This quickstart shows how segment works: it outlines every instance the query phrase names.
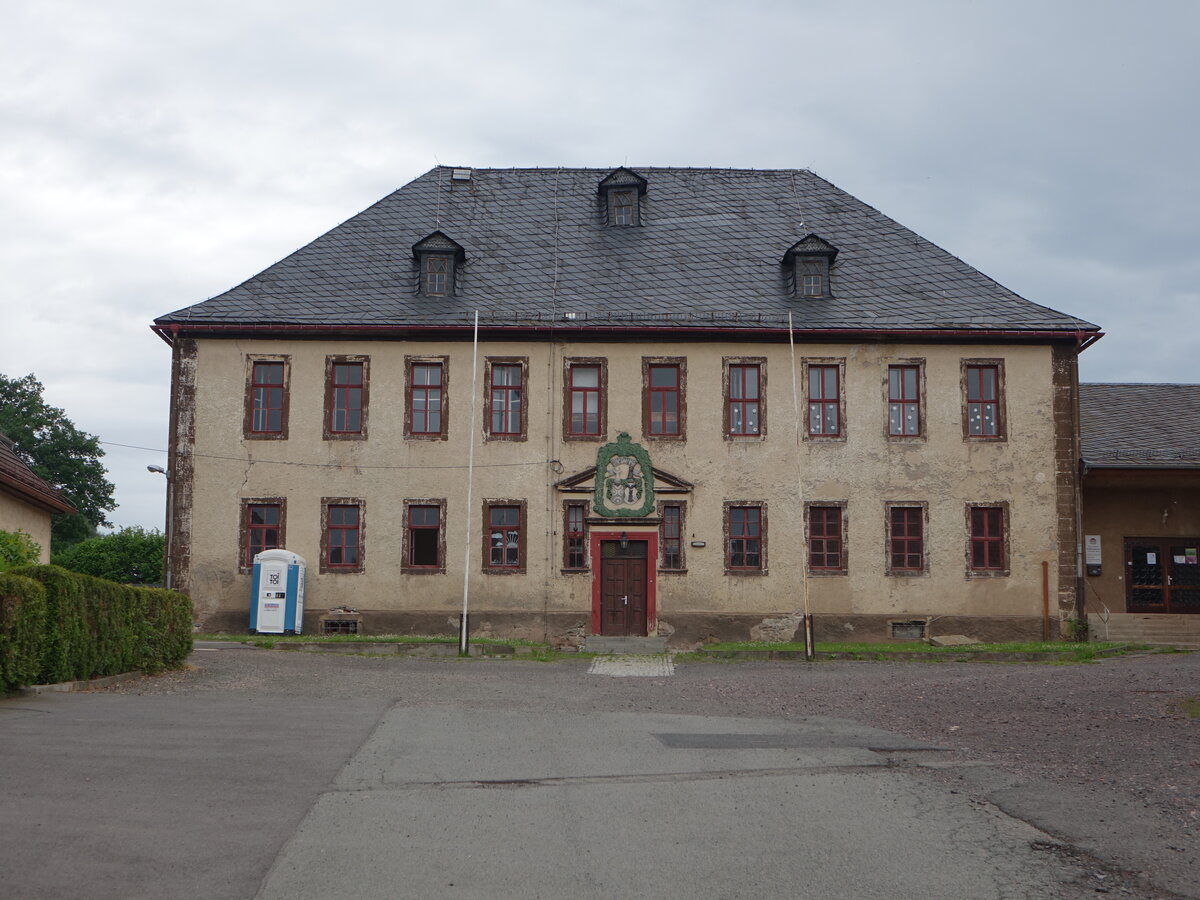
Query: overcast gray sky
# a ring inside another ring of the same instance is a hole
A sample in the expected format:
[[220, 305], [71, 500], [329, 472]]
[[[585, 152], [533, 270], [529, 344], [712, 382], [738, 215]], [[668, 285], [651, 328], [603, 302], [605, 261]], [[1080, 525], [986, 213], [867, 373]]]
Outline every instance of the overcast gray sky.
[[808, 167], [1032, 300], [1092, 320], [1108, 335], [1082, 356], [1082, 377], [1092, 381], [1200, 381], [1200, 180], [1196, 161], [1200, 132], [1200, 1], [1000, 0], [790, 2], [463, 0], [442, 4], [371, 0], [260, 2], [253, 0], [0, 0], [0, 373], [39, 376], [49, 401], [104, 441], [119, 503], [115, 523], [162, 527], [164, 482], [144, 469], [166, 455], [116, 445], [166, 448], [169, 351], [147, 328], [153, 317], [225, 291], [435, 165]]

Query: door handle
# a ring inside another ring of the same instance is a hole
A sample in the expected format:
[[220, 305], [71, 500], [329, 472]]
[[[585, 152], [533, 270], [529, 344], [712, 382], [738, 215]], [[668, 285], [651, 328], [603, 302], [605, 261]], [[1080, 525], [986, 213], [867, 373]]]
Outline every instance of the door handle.
[[622, 597], [625, 606], [629, 606], [629, 599], [627, 595]]

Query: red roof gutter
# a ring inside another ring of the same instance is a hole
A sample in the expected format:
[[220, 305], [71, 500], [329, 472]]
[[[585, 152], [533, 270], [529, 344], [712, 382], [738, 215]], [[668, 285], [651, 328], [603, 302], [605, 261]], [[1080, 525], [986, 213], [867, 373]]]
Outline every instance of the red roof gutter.
[[[472, 325], [348, 325], [281, 323], [172, 323], [150, 327], [167, 345], [173, 345], [180, 334], [253, 334], [306, 336], [339, 335], [402, 337], [408, 335], [471, 334]], [[991, 329], [874, 329], [835, 328], [811, 329], [797, 328], [793, 333], [799, 336], [828, 337], [868, 337], [896, 339], [966, 337], [982, 340], [1074, 340], [1081, 351], [1103, 337], [1103, 332], [1055, 330]], [[734, 328], [715, 326], [639, 326], [599, 325], [583, 328], [570, 324], [530, 324], [482, 326], [482, 333], [509, 334], [519, 332], [590, 335], [603, 334], [669, 334], [677, 340], [684, 334], [720, 335], [727, 337], [733, 334], [787, 336], [789, 329], [774, 327]]]

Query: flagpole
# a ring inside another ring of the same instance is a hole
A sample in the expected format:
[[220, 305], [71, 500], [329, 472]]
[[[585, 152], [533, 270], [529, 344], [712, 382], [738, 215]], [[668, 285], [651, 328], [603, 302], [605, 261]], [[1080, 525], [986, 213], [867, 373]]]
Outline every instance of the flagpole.
[[[801, 515], [801, 530], [803, 533], [804, 513], [802, 478], [802, 459], [801, 422], [798, 395], [792, 312], [788, 312], [788, 326], [795, 435], [797, 508]], [[800, 543], [803, 549], [801, 555], [800, 576], [802, 588], [803, 617], [806, 659], [812, 661], [815, 656], [815, 645], [809, 603], [809, 581], [807, 575], [807, 551], [808, 541], [806, 536]]]
[[476, 408], [478, 364], [478, 332], [479, 314], [477, 309], [474, 314], [472, 373], [472, 381], [469, 422], [468, 427], [468, 443], [469, 449], [466, 500], [463, 583], [462, 609], [460, 623], [459, 653], [465, 655], [469, 651], [469, 590], [471, 547], [471, 524], [473, 520], [472, 495], [475, 444], [474, 429], [474, 412]]

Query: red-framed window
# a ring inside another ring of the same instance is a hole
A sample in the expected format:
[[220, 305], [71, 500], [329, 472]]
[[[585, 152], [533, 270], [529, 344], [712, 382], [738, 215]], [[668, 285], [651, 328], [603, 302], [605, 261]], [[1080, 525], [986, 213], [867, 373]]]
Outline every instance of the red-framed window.
[[361, 565], [361, 508], [357, 505], [329, 504], [326, 509], [325, 566], [330, 569], [358, 569]]
[[920, 427], [920, 365], [893, 365], [888, 367], [888, 436], [919, 436], [921, 432]]
[[728, 537], [726, 543], [726, 569], [732, 572], [743, 571], [761, 571], [763, 567], [763, 519], [761, 506], [731, 506], [726, 507], [726, 524]]
[[519, 363], [492, 363], [490, 367], [490, 434], [513, 436], [522, 434], [524, 386], [523, 381], [523, 366]]
[[409, 505], [407, 509], [408, 551], [407, 566], [411, 568], [440, 569], [445, 565], [442, 556], [441, 507], [437, 505]]
[[564, 513], [564, 569], [583, 570], [587, 568], [587, 529], [586, 518], [587, 504], [583, 502], [566, 502]]
[[281, 361], [255, 361], [252, 366], [251, 383], [251, 411], [249, 431], [253, 434], [281, 434], [284, 430], [285, 372], [285, 363]]
[[600, 436], [602, 427], [602, 367], [598, 364], [573, 364], [568, 366], [568, 395], [567, 434], [571, 436]]
[[523, 569], [523, 511], [521, 506], [496, 504], [487, 506], [487, 523], [488, 548], [487, 569], [492, 570], [511, 570], [515, 571]]
[[364, 365], [360, 362], [345, 362], [335, 361], [330, 364], [329, 385], [329, 433], [334, 434], [359, 434], [363, 431]]
[[255, 555], [266, 550], [282, 547], [282, 505], [275, 503], [247, 503], [245, 507], [244, 533], [245, 537], [244, 556], [244, 566], [251, 567]]
[[661, 508], [660, 540], [661, 552], [661, 569], [671, 571], [679, 571], [685, 569], [683, 541], [684, 506], [680, 503], [664, 503]]
[[410, 433], [414, 435], [441, 435], [444, 431], [444, 365], [439, 362], [411, 362], [410, 367], [410, 386], [409, 407], [411, 419]]
[[726, 399], [726, 421], [727, 433], [732, 436], [756, 436], [760, 434], [761, 409], [761, 368], [759, 364], [730, 364], [728, 370], [728, 395]]
[[840, 406], [840, 377], [838, 365], [808, 365], [808, 412], [807, 427], [809, 436], [834, 437], [841, 435]]
[[842, 508], [836, 506], [824, 507], [812, 505], [809, 509], [809, 565], [813, 571], [840, 571], [844, 570]]
[[975, 572], [998, 572], [1006, 569], [1005, 552], [1004, 511], [1002, 507], [973, 506], [969, 508], [970, 524], [970, 569]]
[[973, 437], [998, 437], [1001, 433], [1000, 410], [1000, 379], [999, 366], [994, 364], [970, 364], [965, 366], [967, 435]]
[[923, 572], [925, 567], [924, 546], [924, 508], [919, 506], [894, 506], [889, 509], [889, 573], [904, 573]]
[[664, 364], [650, 363], [647, 367], [647, 434], [654, 436], [676, 436], [681, 434], [681, 373], [679, 364]]

